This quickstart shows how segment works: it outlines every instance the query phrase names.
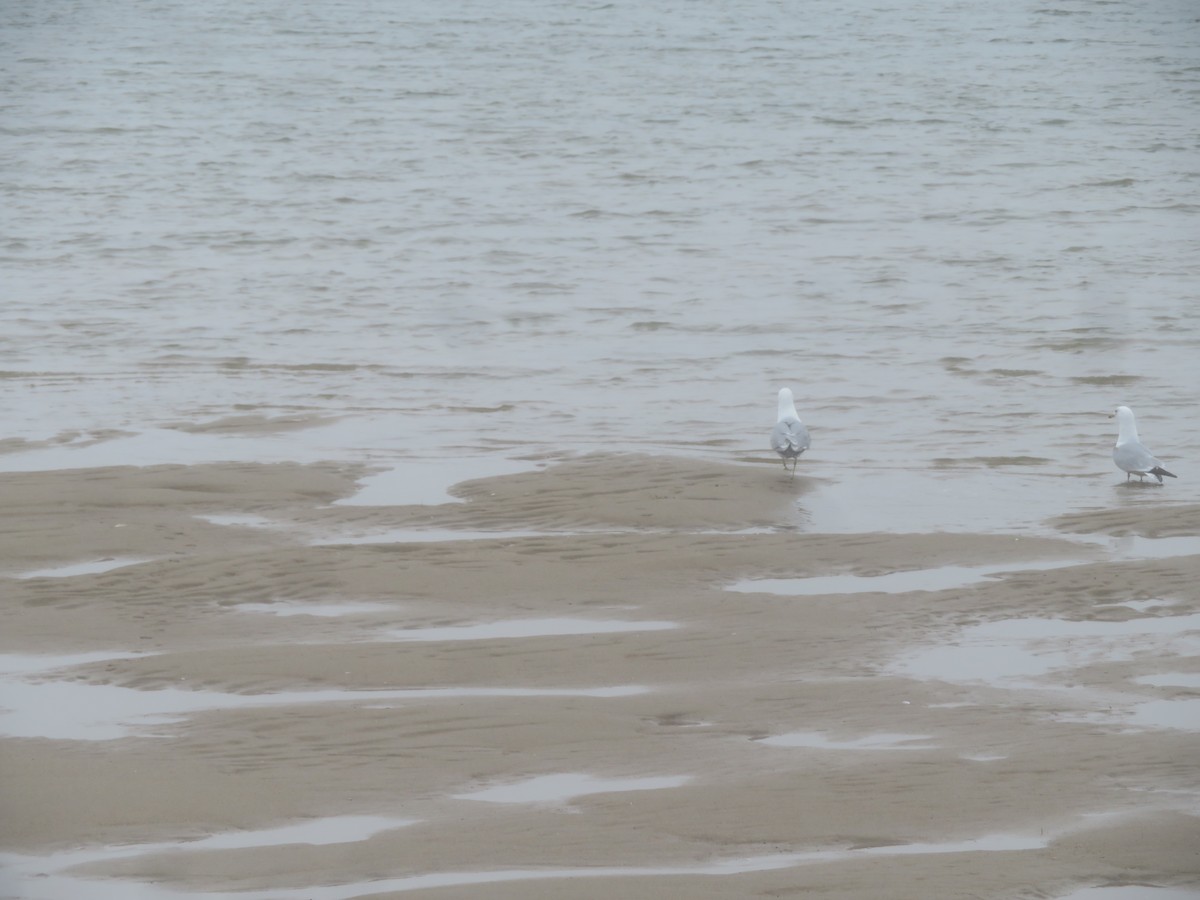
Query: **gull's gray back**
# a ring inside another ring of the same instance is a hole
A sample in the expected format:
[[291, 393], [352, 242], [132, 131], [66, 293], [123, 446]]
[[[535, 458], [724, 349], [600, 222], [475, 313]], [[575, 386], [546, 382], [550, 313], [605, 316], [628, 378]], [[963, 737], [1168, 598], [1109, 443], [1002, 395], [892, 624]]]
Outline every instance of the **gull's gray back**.
[[1156, 458], [1138, 440], [1130, 440], [1124, 444], [1115, 446], [1113, 450], [1113, 459], [1117, 466], [1124, 471], [1132, 473], [1144, 473], [1163, 464]]
[[804, 424], [797, 419], [787, 419], [777, 423], [772, 431], [770, 439], [772, 449], [785, 458], [797, 458], [810, 446], [809, 434]]

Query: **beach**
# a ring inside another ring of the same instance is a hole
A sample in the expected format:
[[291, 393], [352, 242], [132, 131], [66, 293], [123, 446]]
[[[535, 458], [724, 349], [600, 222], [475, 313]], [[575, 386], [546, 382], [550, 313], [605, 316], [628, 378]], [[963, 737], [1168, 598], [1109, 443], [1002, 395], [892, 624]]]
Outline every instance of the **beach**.
[[[3, 831], [7, 897], [164, 897], [609, 896], [615, 885], [638, 896], [1064, 897], [1081, 888], [1134, 884], [1197, 887], [1195, 581], [1200, 570], [1193, 505], [1138, 506], [1132, 512], [1068, 516], [1036, 535], [924, 533], [819, 534], [789, 529], [813, 484], [778, 467], [620, 453], [541, 463], [534, 471], [460, 483], [443, 505], [367, 506], [345, 503], [368, 472], [352, 465], [225, 464], [72, 470], [4, 476], [6, 594]], [[932, 590], [887, 581], [912, 572]], [[308, 823], [296, 843], [274, 833]]]
[[[1067, 0], [974, 4], [521, 0], [455, 3], [109, 2], [0, 5], [5, 286], [0, 324], [0, 900], [354, 900], [358, 898], [827, 897], [833, 900], [1193, 900], [1200, 895], [1200, 592], [1200, 456], [1196, 126], [1200, 24], [1189, 4]], [[1119, 406], [1134, 412], [1140, 441], [1176, 477], [1139, 485], [1113, 463]], [[784, 387], [812, 440], [791, 475], [768, 443]]]

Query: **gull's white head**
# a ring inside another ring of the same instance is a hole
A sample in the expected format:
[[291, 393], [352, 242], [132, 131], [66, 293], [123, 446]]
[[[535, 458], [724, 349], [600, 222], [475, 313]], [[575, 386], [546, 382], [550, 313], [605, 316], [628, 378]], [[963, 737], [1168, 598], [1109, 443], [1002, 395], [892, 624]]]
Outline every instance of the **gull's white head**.
[[792, 391], [788, 388], [781, 388], [778, 394], [778, 420], [781, 421], [787, 418], [799, 419], [795, 409], [794, 401]]
[[1117, 420], [1119, 432], [1117, 443], [1121, 444], [1131, 440], [1138, 440], [1138, 435], [1134, 415], [1131, 409], [1126, 406], [1118, 406], [1113, 414]]

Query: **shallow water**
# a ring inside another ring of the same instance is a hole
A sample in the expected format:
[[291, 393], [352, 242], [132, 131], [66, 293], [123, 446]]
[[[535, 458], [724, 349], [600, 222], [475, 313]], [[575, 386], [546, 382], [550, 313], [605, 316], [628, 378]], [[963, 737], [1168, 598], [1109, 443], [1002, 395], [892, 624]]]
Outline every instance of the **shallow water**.
[[434, 505], [459, 501], [448, 492], [449, 487], [463, 480], [524, 472], [533, 468], [531, 463], [491, 457], [485, 461], [476, 459], [469, 462], [455, 459], [445, 460], [408, 460], [401, 466], [360, 479], [358, 491], [349, 497], [335, 502], [335, 505], [365, 506], [382, 506], [415, 504]]
[[119, 557], [85, 561], [42, 569], [23, 572], [14, 576], [18, 578], [67, 578], [81, 575], [98, 574], [116, 569], [139, 564], [149, 560], [142, 558], [129, 558]]
[[1123, 661], [1151, 651], [1165, 659], [1192, 656], [1200, 651], [1200, 614], [1144, 617], [1118, 621], [1035, 619], [1015, 619], [992, 621], [966, 627], [941, 642], [907, 652], [886, 666], [888, 672], [908, 677], [959, 683], [983, 683], [1002, 687], [1043, 686], [1038, 677], [1050, 673], [1102, 662]]
[[448, 641], [481, 640], [549, 636], [587, 635], [669, 630], [679, 628], [678, 623], [665, 621], [649, 621], [596, 620], [572, 618], [543, 618], [510, 620], [453, 626], [403, 629], [389, 632], [389, 639], [397, 641]]
[[394, 609], [386, 604], [366, 602], [316, 603], [295, 603], [282, 601], [267, 603], [247, 603], [237, 604], [229, 608], [240, 612], [259, 613], [286, 617], [293, 616], [309, 616], [325, 618], [332, 618], [362, 614], [383, 613]]
[[849, 574], [790, 579], [746, 579], [728, 586], [728, 590], [739, 592], [758, 592], [800, 596], [878, 592], [883, 593], [905, 593], [919, 591], [940, 591], [981, 583], [1001, 574], [1032, 570], [1043, 570], [1080, 565], [1080, 560], [1054, 560], [1050, 561], [1012, 563], [982, 566], [963, 566], [951, 565], [928, 569], [906, 570], [871, 576], [861, 576]]
[[119, 651], [96, 651], [76, 654], [0, 654], [0, 675], [36, 675], [88, 664], [98, 662], [136, 658], [153, 654]]
[[93, 862], [178, 850], [196, 851], [256, 848], [299, 844], [324, 845], [364, 841], [382, 832], [415, 824], [420, 820], [380, 816], [362, 816], [348, 815], [317, 818], [269, 828], [220, 832], [191, 840], [118, 845], [65, 851], [43, 858], [43, 865], [64, 869]]
[[[40, 857], [0, 853], [0, 863], [10, 875], [27, 881], [28, 896], [67, 896], [100, 900], [124, 898], [190, 896], [168, 890], [158, 893], [157, 886], [119, 880], [98, 882], [61, 876], [47, 878], [48, 873], [61, 873], [81, 865], [163, 853], [257, 848], [300, 844], [323, 845], [364, 841], [383, 832], [416, 824], [418, 820], [379, 816], [348, 815], [318, 818], [270, 828], [216, 833], [193, 840], [91, 847], [62, 851]], [[49, 880], [52, 887], [34, 887], [43, 880]]]
[[[445, 502], [452, 482], [525, 464], [512, 458], [624, 448], [765, 461], [777, 387], [791, 384], [814, 439], [799, 471], [826, 484], [797, 513], [816, 530], [1009, 527], [1080, 509], [1200, 498], [1189, 460], [1200, 459], [1200, 420], [1191, 414], [1200, 367], [1200, 311], [1196, 306], [1194, 107], [1200, 84], [1193, 10], [1186, 4], [1016, 2], [969, 10], [953, 4], [809, 4], [802, 19], [770, 0], [692, 7], [516, 0], [503, 9], [472, 0], [454, 10], [369, 2], [298, 9], [272, 0], [197, 5], [165, 0], [152, 18], [123, 0], [60, 8], [11, 4], [0, 10], [0, 83], [5, 89], [5, 324], [0, 333], [0, 416], [7, 438], [59, 441], [46, 448], [8, 441], [2, 470], [234, 459], [354, 459], [401, 471], [401, 502]], [[1108, 455], [1114, 432], [1102, 414], [1123, 401], [1138, 413], [1143, 439], [1181, 478], [1162, 489], [1125, 489]], [[287, 417], [263, 431], [254, 418]]]
[[1200, 699], [1190, 698], [1188, 699], [1169, 699], [1149, 701], [1135, 705], [1128, 717], [1121, 720], [1133, 727], [1181, 730], [1200, 733]]
[[[57, 900], [64, 895], [80, 900], [116, 900], [122, 898], [153, 900], [347, 900], [368, 894], [411, 891], [431, 888], [524, 881], [692, 875], [717, 877], [821, 863], [850, 861], [867, 857], [984, 852], [1013, 852], [1042, 849], [1048, 840], [1014, 835], [989, 835], [969, 840], [940, 843], [904, 844], [858, 848], [836, 848], [721, 859], [699, 863], [635, 867], [599, 867], [520, 869], [432, 873], [351, 883], [257, 892], [195, 892], [169, 889], [160, 884], [150, 885], [137, 882], [91, 880], [58, 874], [52, 857], [0, 856], [15, 871], [38, 873], [36, 878], [28, 878], [29, 900]], [[126, 848], [113, 848], [116, 857], [126, 856]]]
[[[646, 688], [635, 686], [584, 688], [518, 688], [512, 687], [412, 688], [388, 690], [348, 690], [282, 691], [266, 694], [239, 694], [172, 688], [145, 690], [76, 681], [8, 679], [3, 684], [3, 704], [0, 708], [0, 736], [95, 741], [113, 740], [134, 735], [153, 735], [200, 712], [279, 707], [318, 703], [355, 702], [375, 708], [392, 708], [381, 705], [381, 701], [420, 701], [462, 698], [620, 697], [645, 692]], [[9, 661], [9, 670], [21, 671], [25, 658]], [[6, 657], [0, 657], [0, 671], [5, 671]]]
[[829, 750], [909, 750], [936, 749], [936, 745], [924, 743], [930, 739], [930, 735], [917, 735], [898, 733], [879, 733], [848, 740], [833, 740], [821, 732], [802, 731], [761, 739], [761, 743], [773, 746]]
[[561, 535], [561, 533], [522, 531], [478, 531], [467, 529], [422, 529], [404, 528], [361, 534], [326, 534], [310, 542], [315, 546], [330, 545], [403, 543], [429, 543], [433, 542], [486, 540], [507, 541], [530, 537]]
[[1117, 558], [1140, 559], [1156, 559], [1200, 554], [1200, 536], [1188, 536], [1149, 538], [1137, 535], [1124, 535], [1109, 539], [1110, 554]]
[[1148, 675], [1135, 679], [1137, 683], [1155, 686], [1167, 686], [1200, 689], [1200, 673], [1170, 673], [1166, 674]]
[[1060, 896], [1055, 900], [1200, 900], [1200, 888], [1179, 888], [1144, 885], [1133, 885], [1131, 886], [1120, 886], [1087, 888]]
[[228, 514], [197, 515], [195, 517], [211, 524], [239, 527], [254, 528], [278, 528], [280, 524], [268, 518], [251, 514], [232, 513]]
[[[949, 565], [926, 569], [914, 569], [867, 576], [844, 574], [785, 579], [744, 579], [727, 586], [728, 590], [739, 592], [757, 592], [799, 596], [877, 592], [882, 593], [900, 593], [948, 590], [986, 582], [1005, 575], [1028, 571], [1044, 571], [1087, 564], [1094, 560], [1068, 559], [1064, 560], [1039, 560], [978, 566]], [[1149, 538], [1128, 535], [1120, 537], [1086, 536], [1081, 543], [1105, 548], [1109, 559], [1118, 560], [1156, 559], [1200, 554], [1200, 537]], [[1168, 605], [1173, 601], [1157, 600], [1131, 601], [1121, 604], [1141, 611], [1156, 606]]]
[[576, 797], [602, 793], [667, 789], [680, 786], [691, 780], [690, 776], [676, 776], [604, 778], [578, 773], [540, 776], [512, 784], [499, 785], [454, 796], [458, 799], [472, 800], [496, 803], [561, 803]]

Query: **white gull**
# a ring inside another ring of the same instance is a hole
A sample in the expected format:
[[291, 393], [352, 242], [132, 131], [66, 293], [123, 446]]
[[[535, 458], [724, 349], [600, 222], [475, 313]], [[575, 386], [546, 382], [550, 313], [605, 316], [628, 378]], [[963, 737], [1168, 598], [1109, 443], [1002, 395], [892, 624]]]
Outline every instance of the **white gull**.
[[1133, 412], [1128, 406], [1118, 406], [1114, 414], [1118, 422], [1119, 434], [1112, 452], [1113, 460], [1118, 467], [1127, 473], [1127, 483], [1131, 475], [1136, 474], [1143, 482], [1147, 475], [1153, 475], [1161, 485], [1164, 475], [1173, 478], [1178, 477], [1164, 468], [1162, 462], [1152, 455], [1140, 441]]
[[791, 390], [783, 387], [778, 393], [778, 412], [777, 423], [771, 433], [770, 440], [771, 446], [780, 456], [786, 470], [788, 459], [792, 460], [791, 472], [794, 478], [797, 459], [810, 447], [810, 439], [808, 431], [797, 415]]

